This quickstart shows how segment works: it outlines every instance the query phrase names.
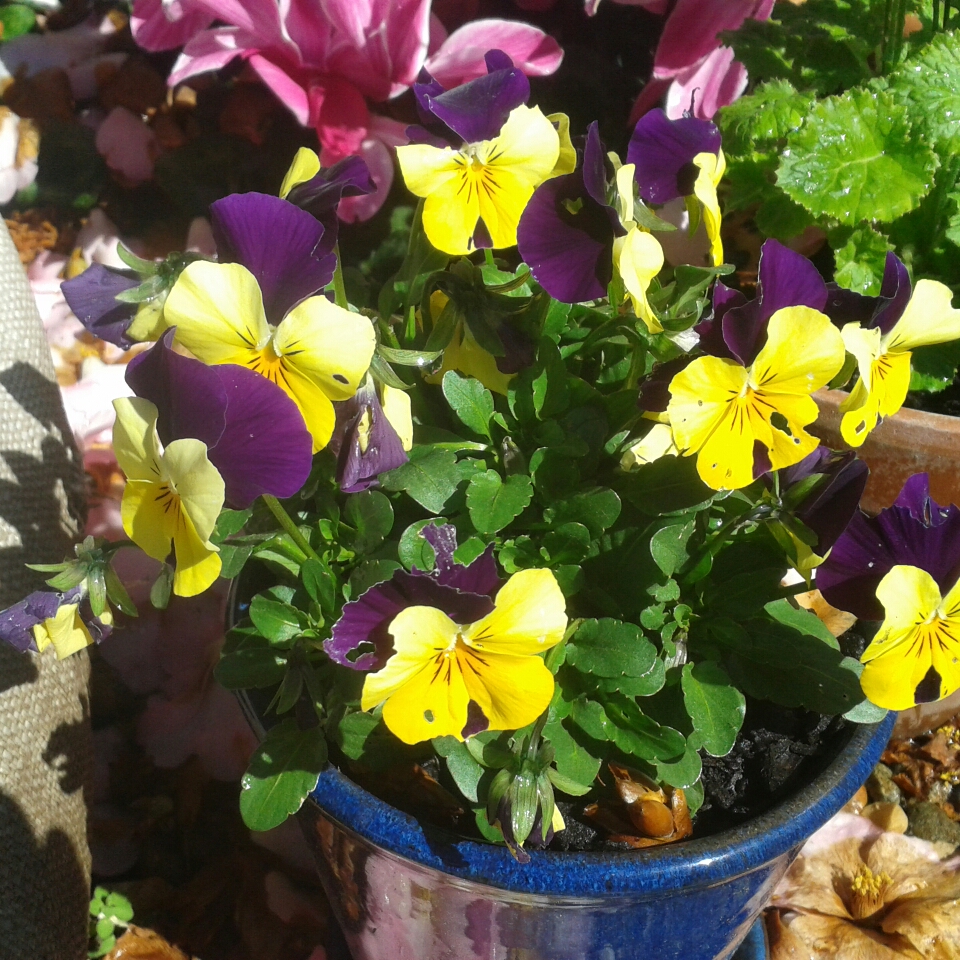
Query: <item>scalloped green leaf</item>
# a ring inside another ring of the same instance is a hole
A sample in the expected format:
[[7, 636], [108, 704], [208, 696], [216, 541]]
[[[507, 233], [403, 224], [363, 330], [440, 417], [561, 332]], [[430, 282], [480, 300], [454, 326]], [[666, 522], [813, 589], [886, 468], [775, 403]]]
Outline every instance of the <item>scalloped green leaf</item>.
[[402, 490], [432, 513], [438, 514], [452, 495], [460, 481], [455, 452], [428, 447], [415, 448], [411, 452], [409, 461], [396, 469], [380, 475], [379, 480], [384, 489], [394, 491]]
[[733, 685], [728, 675], [719, 664], [711, 661], [703, 661], [696, 664], [688, 663], [683, 667], [681, 683], [685, 708], [694, 726], [694, 731], [702, 747], [711, 755], [717, 757], [726, 756], [733, 747], [745, 715], [745, 697]]
[[808, 94], [799, 93], [789, 81], [781, 79], [761, 84], [750, 95], [742, 97], [719, 112], [718, 122], [723, 135], [724, 150], [734, 154], [747, 154], [786, 138], [788, 134], [800, 127], [810, 106], [811, 98]]
[[652, 670], [657, 659], [657, 650], [637, 625], [609, 618], [584, 620], [566, 646], [566, 662], [581, 672], [607, 678], [630, 677], [643, 677]]
[[460, 377], [457, 373], [451, 370], [444, 375], [442, 383], [442, 390], [445, 398], [459, 419], [472, 431], [490, 439], [489, 423], [495, 409], [492, 393], [476, 379]]
[[906, 109], [888, 93], [856, 89], [818, 102], [801, 129], [789, 136], [778, 173], [778, 183], [789, 196], [815, 216], [833, 217], [844, 224], [854, 225], [863, 220], [889, 222], [915, 208], [931, 188], [939, 158], [911, 127]]
[[467, 509], [476, 530], [481, 533], [492, 534], [504, 528], [523, 511], [532, 499], [533, 490], [530, 478], [520, 474], [509, 477], [505, 482], [495, 470], [488, 470], [474, 476], [469, 483], [466, 495]]
[[887, 251], [891, 248], [888, 239], [868, 224], [863, 224], [855, 229], [841, 228], [829, 235], [830, 244], [834, 251], [836, 265], [834, 279], [841, 286], [864, 295], [875, 296], [879, 294], [884, 271]]

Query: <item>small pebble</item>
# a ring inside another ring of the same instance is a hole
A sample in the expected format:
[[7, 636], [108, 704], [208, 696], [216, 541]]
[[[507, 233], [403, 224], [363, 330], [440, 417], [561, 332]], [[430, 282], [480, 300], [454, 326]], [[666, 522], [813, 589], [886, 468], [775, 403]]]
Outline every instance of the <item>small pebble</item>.
[[857, 792], [847, 803], [842, 809], [842, 812], [848, 813], [856, 815], [861, 813], [868, 802], [868, 795], [865, 787], [861, 786]]
[[869, 804], [863, 808], [861, 815], [868, 819], [882, 830], [902, 834], [906, 833], [909, 823], [905, 811], [896, 803], [877, 802]]
[[945, 841], [936, 841], [931, 844], [935, 852], [941, 860], [946, 859], [954, 855], [959, 845]]
[[927, 799], [931, 802], [941, 805], [949, 801], [952, 791], [952, 784], [942, 780], [935, 780], [930, 785], [927, 792]]
[[879, 762], [874, 768], [867, 780], [865, 786], [871, 802], [899, 803], [901, 798], [900, 788], [893, 782], [890, 768]]
[[919, 838], [933, 842], [940, 841], [960, 846], [960, 825], [949, 818], [943, 810], [935, 804], [924, 801], [911, 804], [907, 812], [911, 833]]

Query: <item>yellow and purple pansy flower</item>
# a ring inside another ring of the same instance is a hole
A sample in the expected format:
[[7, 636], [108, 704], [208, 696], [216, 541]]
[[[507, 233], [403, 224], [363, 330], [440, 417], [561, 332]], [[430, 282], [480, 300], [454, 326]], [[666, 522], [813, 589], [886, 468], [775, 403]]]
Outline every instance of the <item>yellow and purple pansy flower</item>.
[[[486, 53], [487, 75], [447, 91], [426, 73], [414, 89], [422, 113], [443, 123], [463, 143], [458, 149], [444, 144], [443, 140], [427, 132], [417, 141], [397, 148], [398, 161], [408, 190], [424, 200], [422, 223], [428, 239], [438, 249], [452, 255], [465, 255], [480, 247], [506, 248], [516, 244], [518, 221], [536, 187], [553, 175], [570, 170], [561, 164], [561, 138], [553, 124], [538, 108], [525, 106], [529, 96], [529, 81], [505, 53], [495, 50]], [[413, 139], [417, 139], [416, 127], [409, 129]]]
[[928, 475], [919, 473], [908, 480], [894, 504], [871, 519], [858, 511], [817, 573], [817, 586], [828, 602], [865, 620], [883, 620], [881, 627], [861, 658], [865, 665], [860, 684], [871, 702], [889, 709], [902, 709], [943, 698], [960, 686], [960, 507], [941, 507], [930, 496]]
[[336, 663], [367, 671], [360, 705], [367, 711], [383, 703], [383, 718], [390, 731], [408, 744], [447, 735], [462, 739], [481, 730], [516, 730], [533, 721], [549, 706], [555, 683], [540, 654], [561, 641], [567, 624], [564, 596], [550, 570], [523, 570], [501, 585], [491, 547], [469, 565], [455, 563], [456, 533], [452, 525], [428, 526], [421, 532], [436, 554], [434, 571], [397, 571], [390, 580], [373, 586], [357, 600], [347, 604], [324, 649]]
[[248, 367], [279, 385], [296, 402], [313, 438], [314, 452], [329, 442], [335, 423], [334, 401], [352, 398], [369, 366], [375, 347], [376, 337], [369, 319], [337, 306], [318, 293], [332, 278], [336, 256], [324, 252], [322, 224], [311, 215], [278, 197], [253, 193], [230, 196], [211, 205], [212, 223], [221, 262], [195, 262], [183, 271], [167, 298], [165, 312], [169, 324], [177, 328], [176, 341], [207, 364], [236, 364]]
[[829, 382], [842, 368], [846, 354], [840, 333], [821, 310], [827, 297], [825, 285], [810, 262], [770, 239], [763, 246], [758, 297], [749, 304], [720, 284], [715, 295], [715, 316], [709, 329], [702, 330], [702, 346], [715, 354], [694, 359], [672, 378], [666, 415], [673, 430], [675, 445], [683, 455], [696, 455], [699, 477], [712, 489], [740, 489], [764, 473], [797, 464], [817, 448], [819, 441], [804, 429], [817, 419], [818, 409], [810, 394]]
[[723, 263], [723, 249], [720, 234], [721, 217], [717, 189], [726, 169], [719, 130], [712, 122], [691, 117], [670, 120], [660, 108], [648, 112], [638, 121], [628, 146], [627, 163], [633, 165], [640, 198], [650, 204], [663, 205], [680, 198], [699, 204], [710, 245], [713, 264], [717, 266]]
[[98, 643], [111, 633], [112, 627], [109, 615], [105, 613], [102, 620], [94, 616], [83, 596], [83, 589], [79, 586], [62, 593], [51, 591], [35, 591], [0, 614], [0, 638], [21, 652], [32, 650], [40, 652], [52, 645], [58, 659], [63, 659], [93, 643]]
[[893, 415], [902, 407], [910, 385], [912, 351], [923, 346], [948, 342], [960, 338], [960, 310], [952, 308], [952, 290], [938, 281], [920, 280], [913, 289], [905, 266], [894, 253], [888, 252], [879, 297], [865, 297], [833, 287], [829, 309], [835, 322], [842, 323], [842, 335], [846, 348], [857, 360], [858, 378], [849, 396], [841, 405], [841, 436], [852, 447], [860, 446], [882, 418]]
[[127, 350], [137, 341], [127, 333], [137, 315], [140, 305], [115, 299], [117, 295], [139, 287], [141, 280], [118, 270], [108, 268], [101, 264], [93, 263], [77, 276], [63, 281], [61, 290], [68, 305], [85, 329], [98, 338]]

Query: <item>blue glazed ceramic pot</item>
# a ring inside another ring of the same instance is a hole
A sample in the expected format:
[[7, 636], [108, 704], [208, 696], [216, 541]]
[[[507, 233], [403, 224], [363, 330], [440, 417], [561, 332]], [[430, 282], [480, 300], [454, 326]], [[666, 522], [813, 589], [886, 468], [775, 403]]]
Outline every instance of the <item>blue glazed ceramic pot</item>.
[[[813, 782], [778, 806], [738, 828], [702, 839], [630, 852], [572, 853], [531, 851], [531, 863], [521, 867], [503, 847], [446, 837], [367, 793], [333, 768], [325, 770], [299, 817], [318, 864], [322, 881], [355, 960], [724, 960], [733, 956], [805, 839], [833, 816], [865, 781], [887, 743], [895, 719], [893, 714], [880, 724], [855, 728], [846, 744]], [[749, 957], [763, 957], [761, 931]]]

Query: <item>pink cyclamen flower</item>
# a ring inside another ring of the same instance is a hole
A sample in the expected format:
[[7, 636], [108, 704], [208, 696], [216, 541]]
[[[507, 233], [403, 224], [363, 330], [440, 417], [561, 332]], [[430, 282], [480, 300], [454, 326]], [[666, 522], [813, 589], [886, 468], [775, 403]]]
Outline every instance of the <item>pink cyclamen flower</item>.
[[652, 81], [643, 90], [632, 111], [631, 123], [657, 103], [666, 92], [666, 114], [672, 119], [678, 119], [692, 109], [693, 115], [701, 119], [711, 119], [720, 107], [730, 104], [743, 93], [747, 82], [746, 68], [734, 59], [734, 51], [721, 45], [718, 35], [722, 32], [739, 29], [746, 19], [766, 20], [770, 16], [775, 0], [678, 0], [667, 21], [656, 52]]
[[[527, 75], [548, 75], [556, 70], [563, 56], [557, 42], [529, 24], [494, 19], [469, 22], [449, 36], [430, 11], [432, 0], [291, 0], [281, 5], [274, 0], [179, 0], [204, 9], [224, 25], [199, 31], [188, 41], [168, 80], [173, 85], [241, 58], [303, 124], [315, 127], [321, 144], [320, 162], [327, 167], [352, 154], [360, 154], [368, 163], [379, 188], [375, 194], [346, 203], [346, 219], [367, 219], [382, 205], [393, 179], [392, 148], [404, 140], [401, 125], [370, 113], [368, 103], [384, 102], [410, 88], [423, 66], [447, 88], [485, 74], [484, 53], [493, 48], [504, 50]], [[137, 0], [143, 6], [156, 0]]]

